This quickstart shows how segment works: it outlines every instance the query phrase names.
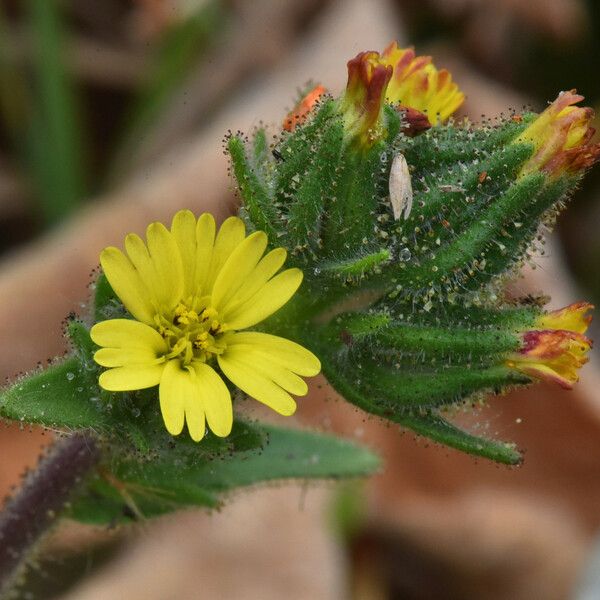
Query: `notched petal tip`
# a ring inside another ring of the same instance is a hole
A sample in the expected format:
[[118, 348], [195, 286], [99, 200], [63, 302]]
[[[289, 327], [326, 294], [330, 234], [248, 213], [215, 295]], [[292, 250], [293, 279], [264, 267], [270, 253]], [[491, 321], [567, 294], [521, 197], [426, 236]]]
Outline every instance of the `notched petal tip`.
[[305, 376], [312, 377], [319, 375], [322, 369], [322, 365], [321, 362], [316, 355], [309, 351], [306, 351], [311, 355], [307, 363], [307, 367], [305, 370]]
[[122, 251], [118, 248], [114, 246], [108, 246], [103, 249], [100, 253], [100, 262], [103, 267], [103, 261], [110, 259], [116, 256], [121, 256], [123, 255]]
[[175, 213], [172, 219], [172, 221], [178, 219], [190, 219], [190, 218], [194, 220], [194, 224], [196, 222], [196, 218], [193, 212], [189, 209], [181, 209]]
[[297, 404], [293, 399], [286, 408], [279, 411], [277, 412], [283, 416], [293, 416], [295, 413], [297, 409]]
[[162, 237], [170, 235], [170, 232], [164, 224], [160, 222], [156, 221], [149, 224], [146, 229], [146, 235], [147, 239], [157, 236], [161, 236]]

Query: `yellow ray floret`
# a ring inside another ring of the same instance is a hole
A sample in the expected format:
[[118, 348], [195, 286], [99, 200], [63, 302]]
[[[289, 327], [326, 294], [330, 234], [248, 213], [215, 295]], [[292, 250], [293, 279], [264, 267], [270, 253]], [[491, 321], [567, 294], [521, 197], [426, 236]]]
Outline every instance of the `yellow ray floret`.
[[190, 211], [180, 211], [174, 216], [170, 230], [160, 223], [152, 223], [147, 229], [145, 242], [133, 233], [125, 238], [125, 253], [112, 246], [101, 252], [101, 265], [110, 284], [133, 319], [114, 319], [97, 323], [91, 330], [92, 339], [100, 348], [95, 355], [96, 362], [107, 369], [99, 377], [100, 386], [109, 391], [127, 391], [159, 386], [159, 402], [166, 429], [177, 436], [186, 422], [191, 438], [198, 442], [204, 436], [207, 426], [217, 435], [223, 437], [230, 433], [233, 421], [232, 400], [222, 375], [244, 392], [283, 415], [293, 415], [297, 404], [291, 395], [304, 396], [308, 388], [302, 377], [315, 376], [320, 370], [320, 362], [314, 354], [292, 341], [266, 333], [240, 331], [261, 322], [287, 303], [301, 284], [302, 272], [295, 268], [280, 271], [286, 259], [286, 250], [277, 248], [265, 254], [268, 240], [266, 234], [259, 231], [246, 236], [244, 223], [237, 217], [228, 218], [218, 230], [212, 215], [205, 213], [197, 220]]

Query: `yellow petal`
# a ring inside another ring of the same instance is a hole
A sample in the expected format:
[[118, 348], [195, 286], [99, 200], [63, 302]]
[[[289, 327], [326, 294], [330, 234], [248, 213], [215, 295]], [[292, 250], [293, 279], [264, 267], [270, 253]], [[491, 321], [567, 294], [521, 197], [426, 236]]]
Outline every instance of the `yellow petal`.
[[273, 250], [263, 257], [258, 264], [247, 277], [240, 288], [222, 308], [223, 312], [233, 312], [249, 299], [278, 272], [285, 262], [287, 255], [286, 249], [280, 247]]
[[204, 213], [199, 217], [196, 227], [195, 285], [194, 293], [196, 297], [207, 295], [211, 292], [208, 283], [208, 279], [212, 261], [214, 242], [215, 244], [216, 224], [214, 218], [210, 213]]
[[155, 352], [148, 348], [103, 348], [94, 353], [94, 358], [95, 362], [104, 367], [113, 367], [141, 365], [148, 365], [158, 364], [165, 360], [157, 357]]
[[[147, 228], [148, 241], [152, 240], [152, 253], [137, 234], [127, 234], [125, 241], [125, 247], [129, 257], [147, 288], [156, 312], [171, 308], [180, 300], [183, 289], [183, 275], [179, 251], [175, 242], [162, 224], [154, 223]], [[173, 265], [171, 269], [167, 268], [169, 264]], [[163, 234], [168, 234], [168, 238]]]
[[228, 389], [220, 376], [208, 365], [194, 361], [192, 364], [197, 376], [197, 381], [206, 415], [206, 419], [209, 427], [217, 436], [224, 437], [228, 436], [231, 431], [233, 422], [233, 414], [231, 397]]
[[592, 318], [588, 313], [595, 307], [591, 304], [586, 302], [578, 302], [542, 315], [536, 321], [535, 328], [542, 329], [560, 329], [574, 332], [584, 334], [589, 326]]
[[155, 386], [161, 381], [161, 377], [164, 367], [163, 363], [158, 365], [146, 365], [126, 366], [109, 369], [100, 374], [99, 379], [99, 383], [102, 388], [109, 391], [127, 391], [143, 389]]
[[296, 403], [290, 395], [272, 381], [266, 378], [247, 364], [238, 360], [231, 360], [225, 353], [218, 356], [218, 363], [224, 374], [238, 387], [252, 397], [268, 406], [280, 414], [287, 416], [292, 415], [296, 409]]
[[256, 267], [266, 248], [268, 240], [267, 235], [261, 231], [257, 231], [246, 238], [232, 251], [216, 278], [212, 292], [212, 305], [216, 310], [220, 310], [242, 286], [245, 280]]
[[573, 389], [573, 384], [577, 382], [579, 378], [576, 370], [569, 374], [561, 373], [558, 372], [546, 364], [540, 363], [523, 363], [515, 366], [516, 369], [532, 377], [556, 383], [564, 389]]
[[171, 231], [179, 250], [181, 257], [184, 282], [183, 298], [187, 299], [194, 294], [196, 285], [195, 273], [196, 263], [196, 219], [192, 212], [188, 210], [182, 210], [177, 212], [173, 218], [171, 226]]
[[265, 378], [270, 380], [288, 392], [295, 395], [300, 396], [306, 395], [308, 391], [308, 387], [305, 381], [286, 367], [284, 367], [274, 360], [272, 355], [262, 353], [252, 348], [241, 345], [229, 346], [226, 351], [227, 359], [233, 361], [243, 363]]
[[303, 275], [299, 269], [293, 268], [282, 272], [274, 277], [261, 288], [257, 293], [236, 309], [222, 314], [222, 318], [228, 328], [236, 330], [246, 328], [260, 322], [275, 312], [289, 300], [297, 290], [302, 281]]
[[[186, 404], [195, 397], [200, 405], [194, 378], [187, 369], [182, 369], [178, 360], [171, 360], [165, 366], [160, 380], [159, 393], [160, 408], [167, 431], [173, 435], [178, 435], [183, 429], [186, 411]], [[195, 421], [192, 426], [194, 433], [198, 433]], [[202, 414], [202, 435], [204, 434], [203, 425], [203, 411]], [[199, 418], [199, 413], [194, 415]]]
[[[186, 401], [185, 408], [185, 417], [189, 434], [193, 441], [198, 442], [202, 440], [206, 432], [206, 418], [203, 404], [200, 400], [199, 396], [195, 397], [191, 397]], [[197, 383], [195, 383], [195, 388], [197, 393]]]
[[162, 306], [169, 307], [176, 305], [183, 295], [183, 290], [184, 279], [181, 255], [175, 239], [162, 223], [156, 222], [149, 225], [146, 232], [149, 252], [154, 269], [155, 279], [153, 287]]
[[102, 321], [96, 324], [91, 328], [90, 333], [91, 338], [97, 345], [109, 348], [124, 348], [131, 349], [136, 348], [147, 349], [154, 353], [155, 357], [168, 352], [168, 346], [166, 342], [156, 330], [146, 324], [136, 321], [128, 319], [111, 319], [113, 320]]
[[227, 259], [233, 251], [245, 238], [245, 226], [242, 220], [237, 217], [229, 217], [222, 224], [216, 237], [213, 250], [210, 268], [205, 283], [206, 287], [204, 291], [209, 294], [211, 291], [217, 276]]
[[270, 360], [302, 376], [315, 376], [321, 371], [321, 365], [319, 359], [311, 352], [299, 344], [278, 336], [259, 332], [238, 332], [228, 337], [228, 347], [235, 347], [240, 346], [260, 353], [264, 356], [268, 356]]
[[154, 292], [153, 287], [155, 275], [148, 249], [143, 240], [136, 233], [129, 233], [125, 239], [125, 249], [130, 260], [138, 273], [138, 275], [154, 298]]
[[104, 272], [113, 289], [131, 315], [139, 321], [149, 324], [153, 323], [153, 318], [155, 311], [147, 288], [129, 259], [118, 249], [114, 247], [108, 247], [101, 252], [100, 261]]

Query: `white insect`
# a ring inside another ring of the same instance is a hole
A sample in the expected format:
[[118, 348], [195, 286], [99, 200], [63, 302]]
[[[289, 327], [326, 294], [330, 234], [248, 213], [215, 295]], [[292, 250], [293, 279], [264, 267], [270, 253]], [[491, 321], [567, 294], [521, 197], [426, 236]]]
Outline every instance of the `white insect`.
[[412, 208], [413, 196], [411, 178], [407, 162], [403, 154], [399, 153], [393, 159], [391, 166], [389, 181], [389, 193], [394, 219], [398, 220], [402, 215], [406, 220], [409, 216]]

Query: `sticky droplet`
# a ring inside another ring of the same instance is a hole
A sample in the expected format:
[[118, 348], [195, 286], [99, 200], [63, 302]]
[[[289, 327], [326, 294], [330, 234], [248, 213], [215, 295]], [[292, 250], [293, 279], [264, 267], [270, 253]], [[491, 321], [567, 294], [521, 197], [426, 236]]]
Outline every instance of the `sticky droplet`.
[[399, 260], [403, 262], [408, 262], [411, 258], [411, 252], [408, 248], [404, 248], [400, 251], [399, 256]]

